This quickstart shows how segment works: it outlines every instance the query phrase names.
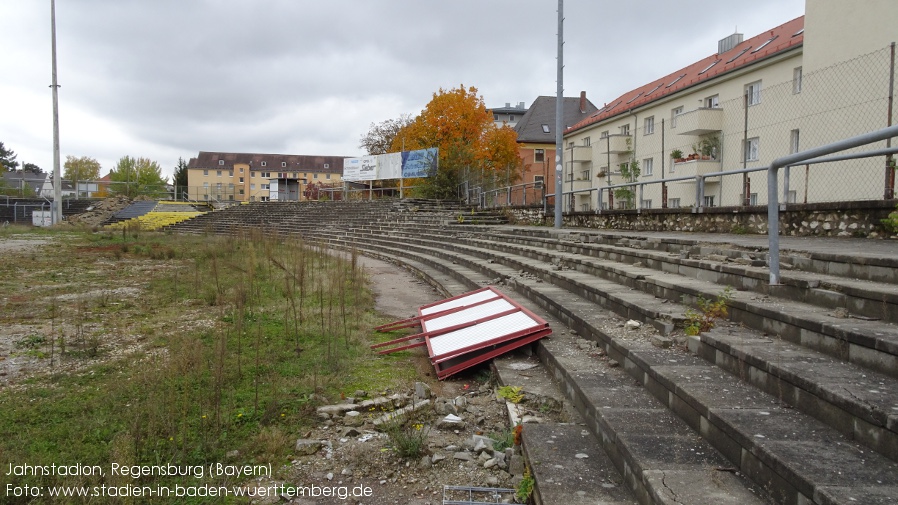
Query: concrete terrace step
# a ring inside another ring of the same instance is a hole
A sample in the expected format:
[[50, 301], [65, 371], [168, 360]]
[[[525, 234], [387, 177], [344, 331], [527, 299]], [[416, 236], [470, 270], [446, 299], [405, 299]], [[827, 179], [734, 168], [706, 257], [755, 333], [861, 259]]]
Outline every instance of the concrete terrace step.
[[[573, 343], [562, 324], [531, 302], [524, 301], [525, 305], [548, 320], [557, 333], [543, 341], [554, 344], [568, 360], [586, 360], [585, 366], [594, 372], [597, 368], [607, 375], [607, 387], [624, 393], [614, 397], [615, 414], [627, 417], [603, 424], [602, 431], [595, 431], [595, 426], [587, 424], [589, 440], [584, 438], [584, 427], [527, 425], [524, 431], [525, 447], [536, 481], [536, 503], [595, 504], [620, 505], [639, 502], [665, 504], [688, 503], [681, 500], [688, 496], [689, 503], [697, 505], [726, 504], [765, 504], [764, 492], [737, 475], [723, 456], [699, 437], [628, 377], [621, 369], [609, 367], [606, 360], [572, 351]], [[460, 278], [476, 280], [474, 285], [486, 285], [487, 281], [483, 274], [456, 264], [446, 263], [439, 258], [416, 256], [414, 261], [429, 274], [443, 275], [447, 271]], [[375, 253], [404, 264], [409, 260], [395, 250], [378, 247]], [[333, 238], [331, 244], [341, 247], [354, 247], [353, 242]], [[599, 447], [615, 449], [610, 455], [598, 450]], [[658, 443], [670, 449], [657, 454]], [[566, 453], [552, 452], [563, 446]], [[629, 493], [634, 493], [639, 499], [635, 501]], [[577, 452], [570, 453], [572, 443]]]
[[[777, 334], [784, 338], [868, 367], [882, 373], [898, 375], [898, 327], [894, 324], [880, 321], [846, 320], [828, 309], [786, 298], [773, 298], [760, 297], [744, 292], [735, 292], [729, 304], [731, 319], [761, 331]], [[454, 234], [428, 234], [428, 239], [422, 239], [410, 232], [404, 232], [401, 239], [419, 244], [446, 243], [445, 247], [459, 250], [468, 244], [477, 247], [466, 252], [482, 257], [496, 256], [498, 261], [511, 262], [543, 278], [563, 276], [521, 259], [525, 257], [545, 265], [559, 265], [600, 277], [659, 298], [671, 301], [686, 300], [694, 303], [698, 298], [713, 299], [722, 291], [720, 285], [702, 279], [700, 275], [673, 275], [656, 269], [608, 260], [600, 261], [579, 253], [579, 248], [563, 244], [550, 248], [503, 243], [497, 235], [487, 235], [486, 239]], [[668, 320], [681, 320], [685, 309], [671, 304], [659, 322], [658, 315], [650, 316], [642, 305], [642, 320], [661, 326]], [[620, 289], [610, 289], [616, 296], [615, 303], [622, 303]], [[675, 308], [683, 310], [672, 314], [670, 310]], [[492, 253], [483, 253], [482, 249], [491, 249]], [[590, 289], [581, 283], [580, 287]]]
[[[760, 333], [738, 328], [740, 343], [776, 343], [776, 349], [789, 349], [792, 366], [799, 355], [802, 363], [831, 363], [829, 370], [839, 369], [843, 383], [830, 382], [820, 386], [815, 380], [821, 378], [819, 373], [802, 374], [802, 369], [793, 367], [787, 372], [778, 367], [778, 356], [764, 356], [763, 347], [742, 347], [727, 345], [728, 339], [703, 335], [702, 340], [713, 348], [703, 354], [712, 362], [718, 361], [732, 372], [746, 375], [746, 370], [753, 370], [780, 376], [777, 391], [791, 390], [790, 403], [882, 453], [894, 457], [898, 456], [898, 409], [898, 395], [889, 392], [898, 390], [898, 380], [830, 357], [824, 354], [778, 339], [772, 339]], [[667, 317], [675, 321], [678, 316], [676, 311], [686, 309], [675, 304], [666, 304]], [[855, 376], [860, 388], [846, 385], [843, 381], [850, 375]], [[365, 237], [363, 241], [370, 243], [382, 240], [391, 245], [396, 240]], [[616, 293], [613, 286], [605, 290], [609, 298]], [[869, 385], [877, 390], [873, 395], [863, 388]], [[607, 303], [603, 305], [614, 309], [622, 305]], [[751, 349], [759, 349], [758, 357], [750, 353]], [[506, 254], [501, 261], [514, 261]], [[666, 320], [663, 315], [659, 327], [663, 328]], [[631, 317], [635, 315], [628, 310], [622, 314]], [[724, 357], [714, 354], [733, 351]], [[682, 279], [683, 283], [689, 284], [697, 281]], [[622, 296], [632, 296], [632, 292], [624, 291]], [[646, 278], [632, 275], [638, 281]], [[427, 249], [414, 249], [425, 253]], [[845, 394], [852, 387], [854, 392]], [[522, 267], [518, 261], [514, 267]]]
[[[820, 497], [862, 491], [852, 488], [853, 483], [829, 474], [825, 464], [808, 469], [799, 454], [801, 450], [834, 451], [833, 458], [860, 463], [862, 468], [872, 468], [872, 475], [854, 475], [852, 479], [872, 488], [872, 492], [888, 494], [896, 483], [887, 476], [896, 474], [896, 465], [864, 447], [854, 443], [834, 430], [803, 414], [780, 407], [780, 399], [756, 390], [698, 358], [693, 358], [688, 367], [664, 368], [668, 361], [652, 364], [652, 354], [660, 351], [656, 348], [634, 349], [606, 337], [600, 340], [613, 355], [658, 398], [689, 422], [692, 427], [707, 437], [714, 436], [719, 449], [724, 450], [733, 463], [776, 494], [780, 503], [794, 503], [820, 495]], [[759, 419], [736, 415], [747, 408], [754, 409], [763, 421], [774, 409], [781, 420], [783, 411], [798, 420], [793, 427], [809, 427], [813, 433], [825, 433], [825, 438], [800, 442], [801, 429], [793, 433], [769, 436], [784, 438], [769, 446], [757, 444], [752, 430]], [[741, 390], [762, 399], [743, 405], [713, 403], [703, 404], [702, 382], [712, 379], [713, 384], [725, 384], [720, 391], [722, 400], [729, 397], [729, 391]], [[585, 313], [578, 315], [572, 311], [568, 311], [569, 323], [584, 328], [581, 334], [602, 335], [601, 330], [591, 325], [588, 320], [593, 318], [591, 302], [584, 300], [580, 303]], [[557, 299], [566, 300], [562, 311], [573, 305], [570, 294], [557, 294], [540, 298], [545, 302]], [[551, 286], [536, 286], [532, 291], [553, 290]], [[549, 363], [557, 353], [550, 353], [543, 358]], [[696, 384], [691, 377], [708, 377]], [[790, 437], [798, 440], [798, 446], [792, 445]], [[496, 270], [494, 274], [501, 276], [503, 272]], [[397, 249], [393, 254], [404, 254]], [[835, 442], [837, 449], [829, 447]], [[864, 461], [857, 458], [859, 453]]]

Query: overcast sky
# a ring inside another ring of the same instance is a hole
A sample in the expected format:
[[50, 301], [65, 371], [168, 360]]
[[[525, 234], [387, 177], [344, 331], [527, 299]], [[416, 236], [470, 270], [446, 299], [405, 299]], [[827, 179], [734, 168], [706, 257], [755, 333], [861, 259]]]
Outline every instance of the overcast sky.
[[[97, 158], [105, 175], [123, 155], [148, 157], [158, 162], [169, 177], [180, 156], [186, 160], [202, 151], [360, 156], [359, 140], [372, 123], [420, 112], [438, 89], [474, 85], [490, 108], [524, 101], [528, 107], [538, 95], [556, 95], [557, 0], [379, 0], [56, 0], [56, 10], [61, 154]], [[757, 0], [747, 3], [700, 0], [630, 0], [626, 2], [568, 0], [564, 6], [564, 95], [577, 96], [582, 89], [598, 107], [625, 92], [716, 52], [718, 40], [738, 30], [748, 38], [804, 14], [804, 0]], [[49, 173], [53, 167], [50, 0], [0, 0], [0, 63], [0, 140], [24, 162], [35, 163]]]

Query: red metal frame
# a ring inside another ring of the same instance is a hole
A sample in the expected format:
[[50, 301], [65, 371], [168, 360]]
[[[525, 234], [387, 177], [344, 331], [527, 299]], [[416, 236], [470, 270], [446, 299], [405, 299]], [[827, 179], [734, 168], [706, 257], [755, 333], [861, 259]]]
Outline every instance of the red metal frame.
[[[378, 351], [381, 355], [426, 345], [429, 357], [437, 372], [438, 378], [442, 379], [467, 368], [533, 342], [552, 333], [547, 322], [490, 285], [467, 293], [422, 306], [418, 310], [418, 316], [375, 327], [376, 331], [390, 331], [397, 329], [410, 327], [420, 324], [422, 331], [416, 334], [377, 344], [371, 345], [371, 349], [379, 349], [390, 346], [395, 346]], [[470, 327], [511, 315], [517, 313], [522, 313], [533, 321], [533, 325], [505, 334], [499, 334], [492, 338], [435, 355], [431, 340]], [[512, 308], [442, 328], [431, 330], [427, 330], [427, 322], [440, 317], [456, 313], [498, 300], [505, 300]], [[490, 290], [495, 296], [467, 304], [425, 314], [428, 309], [480, 293]]]

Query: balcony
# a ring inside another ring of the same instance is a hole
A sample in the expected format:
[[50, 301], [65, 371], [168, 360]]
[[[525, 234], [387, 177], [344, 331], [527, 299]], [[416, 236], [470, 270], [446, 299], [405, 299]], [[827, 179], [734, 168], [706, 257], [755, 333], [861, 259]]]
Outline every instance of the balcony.
[[704, 156], [699, 158], [685, 161], [676, 161], [670, 171], [668, 177], [679, 177], [705, 175], [721, 171], [722, 167], [721, 161], [713, 159], [707, 156]]
[[700, 108], [695, 110], [681, 114], [676, 117], [676, 132], [680, 135], [688, 135], [699, 136], [722, 131], [723, 127], [724, 117], [722, 108]]
[[565, 182], [565, 191], [582, 191], [589, 190], [593, 187], [592, 185], [592, 181], [588, 179], [579, 178], [574, 180], [568, 179]]
[[629, 152], [631, 149], [631, 136], [629, 135], [615, 134], [599, 139], [597, 149], [602, 153], [619, 154]]
[[584, 146], [572, 146], [567, 149], [570, 151], [570, 161], [577, 163], [591, 162], [593, 158], [593, 150], [591, 146]]

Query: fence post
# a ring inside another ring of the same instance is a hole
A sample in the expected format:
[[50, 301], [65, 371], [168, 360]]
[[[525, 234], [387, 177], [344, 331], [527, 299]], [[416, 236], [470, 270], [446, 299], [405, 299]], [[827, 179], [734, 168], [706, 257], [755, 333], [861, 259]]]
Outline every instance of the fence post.
[[697, 213], [701, 213], [703, 208], [704, 194], [704, 178], [699, 174], [696, 178], [696, 196], [695, 194], [696, 202], [695, 208]]
[[597, 191], [597, 214], [601, 214], [603, 209], [603, 190], [604, 189], [600, 188]]

